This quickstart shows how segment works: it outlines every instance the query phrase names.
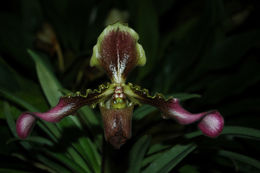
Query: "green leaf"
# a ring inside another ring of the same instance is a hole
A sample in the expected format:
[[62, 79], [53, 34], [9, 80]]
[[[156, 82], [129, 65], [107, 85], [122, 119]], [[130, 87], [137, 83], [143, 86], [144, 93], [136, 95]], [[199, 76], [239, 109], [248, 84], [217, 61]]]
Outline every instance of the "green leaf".
[[229, 135], [245, 138], [249, 138], [253, 139], [260, 140], [260, 130], [255, 129], [251, 128], [236, 126], [227, 126], [225, 127], [224, 128], [222, 134], [225, 135]]
[[[221, 134], [222, 135], [229, 135], [244, 138], [248, 138], [258, 140], [260, 140], [260, 130], [251, 128], [244, 127], [238, 126], [224, 126], [224, 128]], [[197, 131], [185, 135], [185, 137], [190, 139], [191, 138], [197, 137], [201, 135], [203, 135], [201, 131]]]
[[220, 150], [218, 153], [218, 155], [229, 158], [232, 160], [236, 160], [242, 162], [243, 162], [256, 168], [260, 170], [260, 161], [259, 161], [248, 156], [245, 156], [245, 155], [233, 152], [224, 150]]
[[10, 92], [6, 91], [2, 89], [0, 89], [0, 94], [6, 98], [7, 99], [14, 102], [15, 103], [21, 106], [30, 111], [35, 112], [38, 110], [33, 106], [20, 98], [14, 95]]
[[127, 173], [139, 173], [141, 169], [142, 163], [143, 158], [144, 160], [145, 153], [146, 153], [149, 146], [150, 145], [151, 137], [150, 137], [146, 135], [139, 139], [133, 146], [133, 147], [130, 152], [129, 161], [129, 167]]
[[60, 84], [54, 76], [50, 69], [49, 70], [46, 64], [40, 56], [33, 51], [32, 50], [28, 50], [29, 55], [30, 54], [34, 61], [36, 65], [36, 69], [39, 81], [46, 97], [51, 106], [55, 106], [58, 102], [59, 98], [63, 95], [62, 94], [60, 91], [61, 87], [62, 88]]
[[84, 106], [78, 111], [81, 118], [88, 128], [88, 129], [93, 136], [94, 134], [94, 142], [98, 149], [101, 149], [102, 147], [103, 138], [102, 135], [103, 135], [100, 131], [102, 123], [101, 122], [98, 118], [97, 116], [91, 108], [87, 106]]
[[171, 170], [190, 153], [195, 150], [196, 146], [197, 145], [191, 144], [187, 144], [189, 145], [176, 145], [152, 162], [143, 172], [144, 173], [167, 173]]
[[144, 158], [142, 162], [142, 167], [145, 167], [152, 162], [163, 155], [163, 152], [158, 152], [160, 153], [156, 153]]
[[190, 165], [186, 165], [184, 166], [179, 169], [179, 173], [199, 173], [199, 172], [196, 167]]
[[73, 160], [74, 160], [75, 164], [76, 166], [76, 164], [83, 169], [84, 169], [84, 172], [91, 173], [91, 171], [87, 164], [86, 163], [81, 155], [80, 156], [81, 151], [80, 147], [78, 147], [72, 143], [73, 148], [72, 146], [71, 148], [71, 146], [67, 148], [67, 151], [70, 155]]
[[93, 127], [94, 126], [100, 126], [100, 122], [98, 118], [97, 117], [97, 116], [91, 108], [87, 106], [82, 107], [79, 111], [79, 113], [86, 124], [89, 128]]
[[156, 108], [149, 105], [143, 105], [139, 107], [134, 111], [133, 118], [133, 120], [139, 120], [143, 118], [147, 115], [156, 110], [157, 110]]
[[[45, 99], [43, 99], [43, 95], [41, 89], [37, 84], [30, 80], [24, 77], [19, 74], [3, 60], [1, 58], [0, 61], [0, 74], [3, 74], [3, 76], [0, 75], [0, 89], [7, 92], [11, 93], [16, 96], [28, 102], [34, 106], [38, 108], [43, 110], [47, 108], [47, 105]], [[28, 92], [28, 88], [30, 88], [30, 92]]]
[[4, 102], [4, 112], [7, 122], [8, 125], [12, 133], [16, 138], [17, 136], [16, 129], [16, 125], [13, 117], [11, 113], [10, 112], [10, 105], [6, 102]]
[[67, 173], [71, 173], [71, 171], [66, 168], [65, 167], [60, 165], [56, 162], [52, 160], [49, 159], [51, 158], [47, 158], [47, 157], [40, 154], [38, 154], [37, 153], [36, 158], [47, 166], [56, 171], [57, 172]]
[[147, 153], [149, 155], [156, 153], [162, 150], [165, 150], [171, 148], [171, 145], [167, 144], [168, 145], [160, 143], [155, 143], [157, 144], [152, 145], [149, 149]]
[[156, 5], [152, 2], [154, 1], [146, 0], [137, 0], [133, 1], [130, 1], [131, 6], [133, 11], [132, 12], [133, 15], [135, 15], [135, 24], [136, 28], [135, 28], [138, 33], [140, 37], [140, 42], [144, 48], [146, 55], [147, 59], [147, 63], [144, 67], [140, 69], [140, 72], [137, 77], [139, 81], [152, 70], [153, 66], [155, 66], [157, 61], [157, 53], [159, 37], [158, 16], [155, 6]]
[[43, 145], [52, 146], [55, 144], [53, 142], [45, 138], [38, 136], [30, 136], [28, 137], [24, 140], [22, 140], [18, 138], [13, 138], [7, 141], [7, 145], [8, 144], [12, 142], [19, 141], [24, 141], [30, 143], [30, 142], [39, 144]]
[[98, 173], [101, 172], [101, 156], [98, 152], [97, 150], [97, 146], [95, 146], [93, 142], [88, 138], [82, 137], [81, 139], [80, 137], [78, 144], [79, 142], [80, 147], [82, 148], [82, 152], [81, 153], [83, 157], [87, 162], [89, 166], [93, 168], [94, 172]]
[[49, 154], [47, 155], [57, 160], [58, 161], [59, 161], [69, 167], [73, 172], [82, 173], [86, 173], [86, 170], [85, 170], [77, 164], [72, 160], [68, 158], [63, 154], [59, 153], [55, 153], [47, 151], [46, 150], [46, 154]]

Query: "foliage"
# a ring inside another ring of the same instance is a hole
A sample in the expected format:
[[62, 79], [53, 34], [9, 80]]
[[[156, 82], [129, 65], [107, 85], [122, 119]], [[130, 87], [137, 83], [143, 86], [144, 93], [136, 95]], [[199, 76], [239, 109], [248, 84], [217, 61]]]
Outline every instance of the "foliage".
[[[260, 82], [259, 59], [259, 46], [260, 34], [259, 25], [255, 21], [259, 12], [258, 1], [225, 1], [221, 0], [203, 1], [186, 1], [176, 0], [152, 1], [146, 0], [110, 1], [34, 0], [13, 0], [7, 2], [0, 12], [1, 25], [0, 32], [0, 172], [51, 172], [75, 172], [79, 173], [120, 172], [136, 173], [141, 172], [157, 173], [168, 172], [194, 173], [201, 172], [260, 172], [260, 157], [259, 100], [258, 86]], [[99, 34], [103, 30], [106, 19], [113, 8], [126, 12], [129, 19], [121, 18], [139, 33], [141, 43], [147, 53], [147, 65], [132, 72], [128, 80], [139, 84], [153, 91], [159, 91], [180, 98], [192, 112], [215, 108], [219, 109], [225, 119], [225, 127], [222, 135], [215, 139], [209, 139], [196, 130], [195, 126], [185, 126], [178, 125], [171, 121], [161, 119], [160, 112], [150, 106], [137, 107], [134, 113], [132, 139], [119, 150], [115, 150], [104, 141], [101, 118], [99, 112], [85, 106], [74, 116], [67, 117], [57, 124], [38, 121], [37, 126], [29, 138], [23, 141], [17, 138], [15, 130], [15, 121], [18, 115], [25, 110], [32, 111], [45, 111], [56, 104], [60, 96], [70, 91], [91, 88], [106, 81], [105, 73], [88, 66], [93, 47]], [[52, 27], [56, 42], [46, 43], [37, 36], [44, 23], [48, 23]], [[192, 99], [193, 103], [188, 102]]]

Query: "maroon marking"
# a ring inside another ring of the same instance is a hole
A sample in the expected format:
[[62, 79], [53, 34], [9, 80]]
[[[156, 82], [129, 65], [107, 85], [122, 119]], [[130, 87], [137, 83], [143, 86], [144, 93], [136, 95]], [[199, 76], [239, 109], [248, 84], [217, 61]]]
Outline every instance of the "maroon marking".
[[129, 33], [117, 29], [117, 30], [110, 31], [104, 38], [101, 44], [100, 49], [100, 56], [101, 54], [100, 62], [103, 67], [106, 71], [110, 79], [114, 79], [113, 76], [113, 72], [110, 68], [115, 68], [117, 74], [119, 74], [120, 72], [118, 67], [123, 67], [121, 72], [123, 78], [125, 79], [130, 70], [135, 66], [137, 62], [137, 58], [136, 41]]

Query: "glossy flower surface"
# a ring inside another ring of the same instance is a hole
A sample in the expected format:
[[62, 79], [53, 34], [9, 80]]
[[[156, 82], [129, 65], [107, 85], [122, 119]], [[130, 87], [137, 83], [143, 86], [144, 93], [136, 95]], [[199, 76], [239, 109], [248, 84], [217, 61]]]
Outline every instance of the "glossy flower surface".
[[99, 37], [96, 44], [93, 49], [93, 54], [91, 58], [90, 65], [99, 67], [104, 69], [111, 81], [110, 83], [100, 85], [98, 89], [92, 90], [86, 90], [86, 94], [74, 93], [61, 97], [58, 104], [48, 111], [43, 113], [33, 112], [26, 112], [20, 115], [17, 121], [16, 128], [18, 136], [23, 139], [28, 136], [37, 119], [38, 118], [50, 122], [58, 122], [65, 117], [73, 114], [80, 108], [85, 105], [90, 105], [94, 107], [98, 105], [102, 116], [104, 128], [105, 139], [116, 148], [120, 148], [131, 136], [132, 118], [133, 110], [135, 105], [148, 104], [158, 108], [162, 113], [162, 117], [176, 120], [179, 124], [190, 124], [199, 120], [198, 127], [206, 136], [215, 137], [219, 135], [223, 129], [224, 121], [220, 113], [216, 110], [193, 114], [183, 108], [180, 104], [178, 98], [171, 98], [165, 99], [160, 93], [153, 96], [150, 95], [147, 89], [144, 89], [131, 83], [126, 84], [125, 82], [128, 74], [135, 66], [141, 66], [145, 65], [146, 61], [145, 53], [142, 47], [138, 42], [138, 34], [132, 29], [127, 26], [120, 23], [117, 23], [106, 27]]

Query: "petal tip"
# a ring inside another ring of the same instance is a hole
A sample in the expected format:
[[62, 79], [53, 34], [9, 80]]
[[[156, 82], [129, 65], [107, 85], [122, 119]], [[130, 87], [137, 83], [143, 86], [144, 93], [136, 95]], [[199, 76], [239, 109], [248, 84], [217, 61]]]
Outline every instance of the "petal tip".
[[214, 138], [218, 136], [219, 136], [222, 131], [224, 127], [224, 120], [221, 114], [217, 111], [213, 111], [209, 113], [204, 117], [203, 118], [198, 125], [199, 128], [206, 136]]
[[28, 113], [24, 113], [20, 115], [16, 122], [16, 131], [19, 138], [23, 139], [27, 138], [27, 137], [30, 133], [36, 121], [36, 118], [32, 115]]

